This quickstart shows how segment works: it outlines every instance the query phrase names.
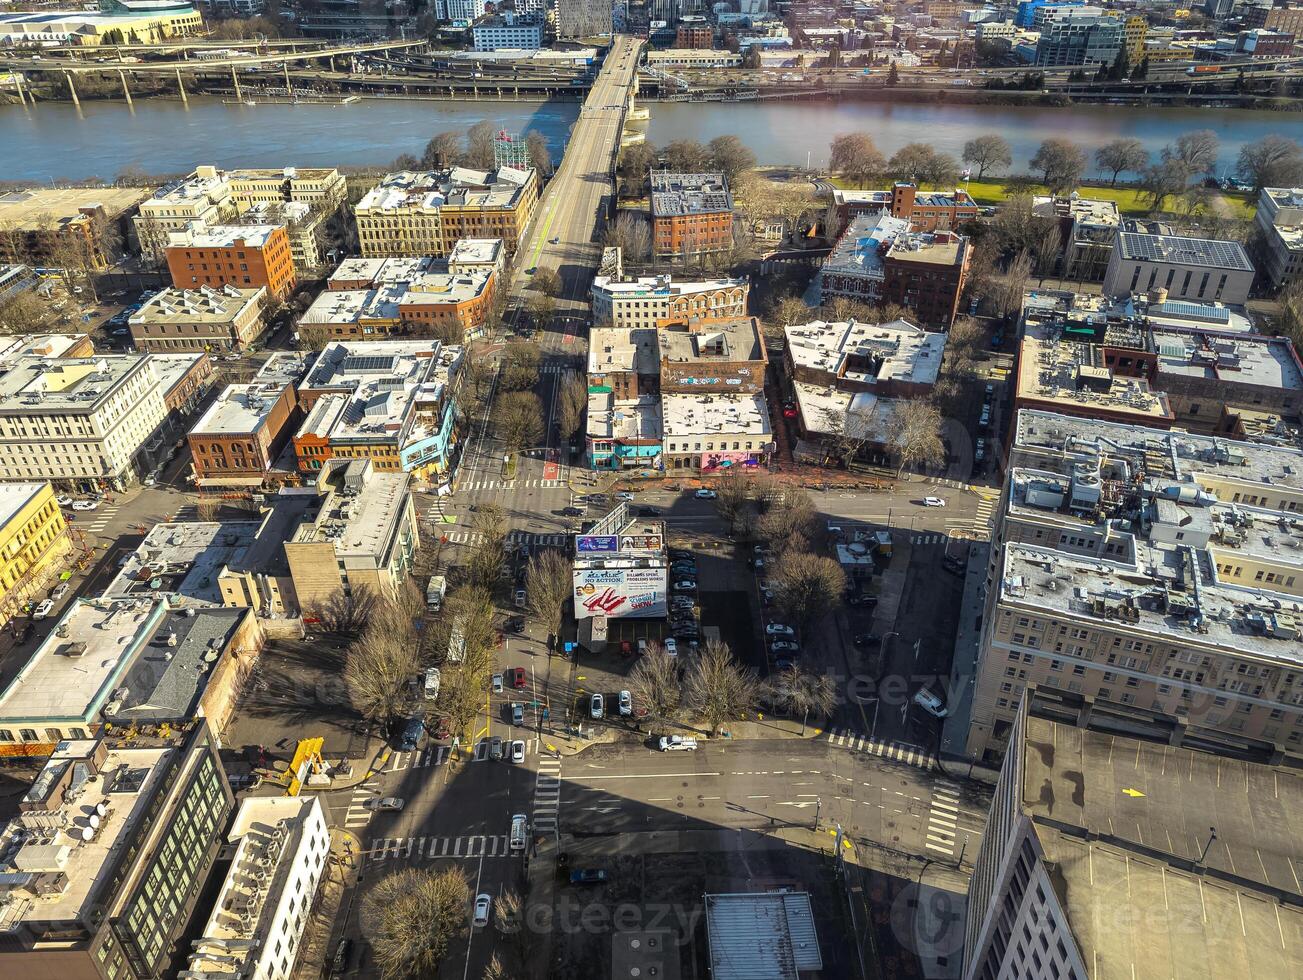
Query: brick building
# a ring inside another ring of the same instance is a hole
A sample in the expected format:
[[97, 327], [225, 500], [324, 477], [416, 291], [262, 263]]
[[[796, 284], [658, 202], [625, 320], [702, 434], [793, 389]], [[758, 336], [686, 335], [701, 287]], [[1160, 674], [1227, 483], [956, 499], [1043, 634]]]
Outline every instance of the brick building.
[[825, 220], [827, 235], [841, 235], [853, 218], [862, 215], [875, 215], [886, 211], [892, 217], [909, 221], [914, 231], [954, 230], [962, 223], [976, 219], [979, 214], [978, 205], [965, 190], [957, 189], [952, 192], [920, 192], [913, 183], [898, 182], [889, 190], [858, 190], [834, 189]]
[[686, 260], [729, 249], [733, 243], [733, 202], [723, 173], [681, 174], [654, 170], [651, 175], [651, 196], [652, 248], [655, 259]]
[[233, 226], [224, 225], [210, 226], [203, 222], [192, 222], [185, 230], [169, 233], [169, 243], [165, 251], [168, 266], [175, 288], [194, 289], [201, 285], [220, 287], [229, 284], [239, 288], [266, 287], [269, 296], [284, 300], [297, 284], [290, 241], [284, 226], [263, 225]]

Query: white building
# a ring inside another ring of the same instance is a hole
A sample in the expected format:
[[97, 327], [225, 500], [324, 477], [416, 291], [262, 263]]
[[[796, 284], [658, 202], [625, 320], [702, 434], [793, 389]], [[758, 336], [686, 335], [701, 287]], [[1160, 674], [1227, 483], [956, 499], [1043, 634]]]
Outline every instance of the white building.
[[475, 51], [492, 51], [502, 49], [537, 49], [543, 46], [543, 24], [541, 19], [521, 17], [509, 13], [480, 21], [471, 28]]
[[592, 289], [594, 324], [621, 328], [656, 327], [663, 321], [685, 322], [689, 320], [745, 316], [749, 285], [745, 279], [721, 279], [696, 282], [676, 282], [668, 275], [623, 280], [600, 276], [594, 278]]
[[319, 798], [315, 796], [248, 798], [242, 803], [226, 840], [236, 848], [230, 867], [201, 937], [195, 940], [187, 968], [178, 974], [179, 980], [280, 980], [291, 976], [300, 951], [300, 944], [320, 882], [326, 873], [330, 844], [329, 832]]
[[1105, 296], [1129, 295], [1160, 289], [1165, 290], [1169, 299], [1220, 303], [1228, 305], [1242, 305], [1246, 302], [1256, 273], [1242, 245], [1237, 242], [1193, 238], [1119, 230], [1105, 274], [1102, 291]]
[[1267, 274], [1276, 287], [1291, 284], [1303, 276], [1303, 188], [1264, 188], [1260, 194], [1256, 216], [1256, 223], [1261, 233]]
[[689, 394], [667, 393], [662, 396], [663, 453], [666, 469], [691, 468], [710, 472], [737, 466], [753, 466], [766, 462], [773, 446], [772, 431], [764, 394]]
[[167, 416], [163, 392], [148, 355], [108, 355], [50, 360], [29, 354], [12, 361], [0, 378], [0, 481], [40, 479], [90, 488], [109, 486], [119, 490], [135, 482], [144, 466], [140, 456], [162, 429]]

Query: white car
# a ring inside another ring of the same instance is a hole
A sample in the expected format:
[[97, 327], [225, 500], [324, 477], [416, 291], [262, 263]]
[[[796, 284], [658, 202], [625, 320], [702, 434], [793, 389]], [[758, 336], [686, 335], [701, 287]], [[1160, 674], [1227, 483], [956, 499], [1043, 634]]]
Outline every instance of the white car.
[[632, 492], [626, 491], [622, 491], [616, 494], [616, 499], [622, 501], [629, 502], [634, 500], [635, 496]]
[[620, 716], [630, 716], [632, 713], [632, 704], [631, 693], [627, 690], [619, 691], [618, 708]]
[[938, 718], [943, 718], [947, 716], [948, 712], [940, 698], [925, 686], [921, 688], [913, 697], [913, 701], [929, 713]]
[[697, 749], [697, 740], [692, 736], [671, 735], [659, 737], [658, 746], [660, 751], [693, 751]]
[[374, 806], [375, 810], [394, 811], [399, 811], [403, 809], [404, 805], [404, 799], [390, 797], [377, 800]]
[[73, 497], [66, 495], [60, 495], [56, 497], [56, 503], [62, 507], [70, 507], [73, 503]]
[[590, 705], [590, 717], [596, 719], [600, 719], [604, 717], [604, 701], [603, 694], [596, 693], [591, 696]]
[[667, 637], [663, 642], [663, 646], [666, 654], [671, 657], [677, 657], [678, 653], [676, 639], [672, 637]]
[[694, 496], [696, 499], [709, 500], [717, 499], [717, 495], [716, 491], [706, 488], [702, 488], [695, 491]]
[[53, 600], [47, 598], [39, 603], [35, 608], [32, 614], [33, 620], [41, 620], [47, 617], [53, 610], [55, 604]]
[[512, 740], [510, 748], [510, 756], [512, 763], [519, 764], [523, 764], [525, 760], [525, 742], [522, 740]]
[[49, 598], [52, 601], [57, 602], [63, 598], [68, 592], [70, 587], [68, 582], [61, 582], [50, 591]]
[[794, 636], [794, 630], [789, 626], [778, 623], [768, 623], [765, 629], [767, 635], [774, 636]]
[[501, 673], [497, 673], [492, 676], [491, 686], [493, 693], [501, 693], [503, 690], [503, 676]]
[[95, 499], [86, 499], [84, 500], [76, 500], [71, 504], [73, 511], [89, 511], [97, 509], [99, 505], [99, 501]]
[[923, 502], [925, 506], [932, 507], [946, 507], [946, 501], [942, 498], [931, 496], [929, 496], [924, 498]]
[[491, 896], [486, 893], [481, 893], [475, 899], [472, 923], [473, 927], [478, 928], [486, 927], [489, 922], [491, 903]]

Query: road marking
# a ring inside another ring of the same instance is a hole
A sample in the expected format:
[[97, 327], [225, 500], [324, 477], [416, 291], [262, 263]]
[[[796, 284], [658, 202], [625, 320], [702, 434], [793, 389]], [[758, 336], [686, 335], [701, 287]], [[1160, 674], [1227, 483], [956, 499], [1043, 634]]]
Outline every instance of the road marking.
[[627, 774], [603, 776], [586, 776], [586, 781], [622, 779], [659, 778], [708, 777], [717, 777], [724, 774], [720, 772], [679, 772], [673, 773]]

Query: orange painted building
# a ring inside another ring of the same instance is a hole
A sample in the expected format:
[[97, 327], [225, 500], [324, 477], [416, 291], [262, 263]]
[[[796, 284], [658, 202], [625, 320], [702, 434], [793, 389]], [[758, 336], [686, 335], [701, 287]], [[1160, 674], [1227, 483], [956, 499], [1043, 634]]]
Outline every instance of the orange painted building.
[[228, 284], [241, 288], [266, 287], [270, 295], [285, 300], [293, 290], [297, 281], [288, 233], [283, 225], [208, 226], [201, 222], [192, 222], [187, 229], [171, 233], [166, 251], [168, 266], [175, 288], [194, 289], [201, 285], [219, 287]]

